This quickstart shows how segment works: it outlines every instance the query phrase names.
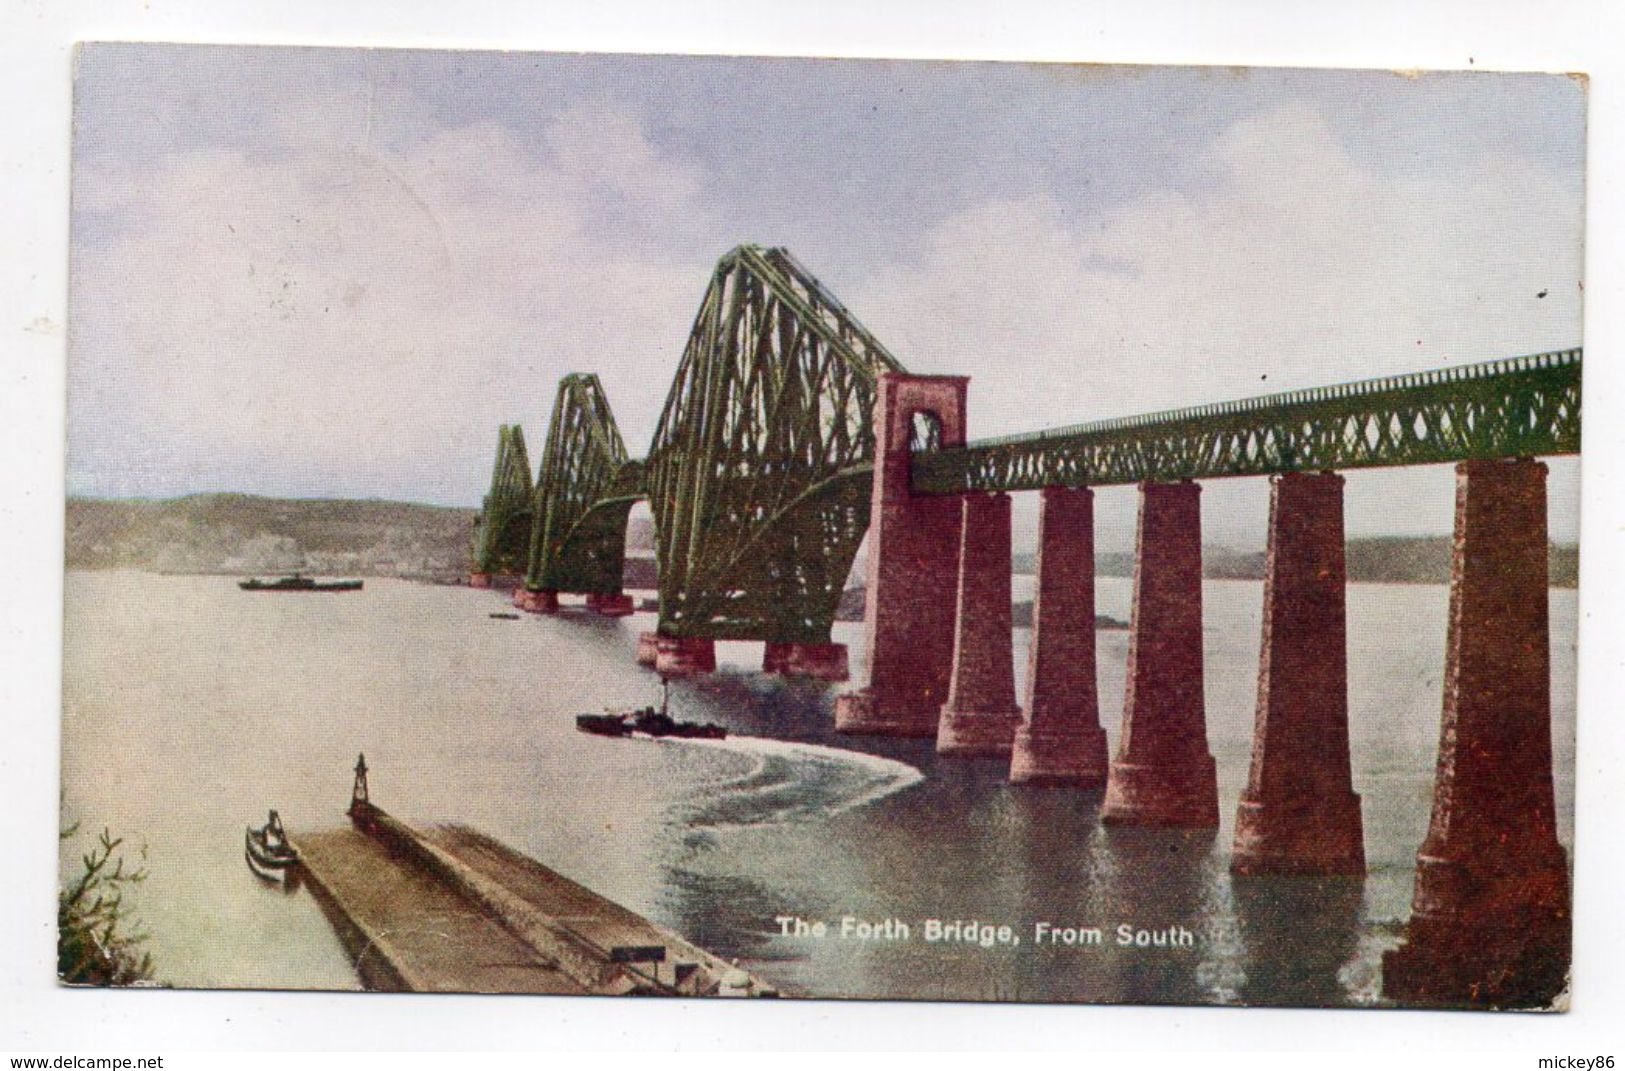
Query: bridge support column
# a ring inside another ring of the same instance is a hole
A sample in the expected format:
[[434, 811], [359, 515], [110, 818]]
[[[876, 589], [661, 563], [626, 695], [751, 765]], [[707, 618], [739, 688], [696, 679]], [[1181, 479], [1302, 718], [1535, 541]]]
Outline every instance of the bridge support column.
[[658, 635], [654, 632], [641, 632], [637, 638], [636, 660], [637, 664], [653, 668], [657, 665], [658, 653]]
[[531, 590], [521, 585], [514, 590], [513, 606], [526, 612], [540, 614], [553, 614], [559, 612], [558, 592], [553, 590]]
[[477, 589], [488, 589], [492, 587], [492, 578], [491, 574], [483, 572], [472, 572], [469, 577], [468, 586]]
[[1173, 484], [1141, 483], [1131, 636], [1124, 711], [1117, 756], [1111, 765], [1101, 819], [1106, 823], [1210, 829], [1218, 825], [1216, 766], [1206, 744], [1203, 668], [1200, 485], [1186, 482]]
[[1255, 728], [1250, 775], [1238, 807], [1230, 869], [1239, 874], [1364, 875], [1365, 867], [1360, 799], [1352, 790], [1348, 731], [1343, 478], [1335, 474], [1290, 473], [1272, 478], [1267, 563]]
[[764, 645], [763, 662], [763, 673], [768, 674], [778, 674], [783, 672], [788, 662], [788, 649], [791, 644], [773, 641], [766, 641]]
[[658, 635], [656, 641], [656, 670], [664, 676], [684, 676], [704, 674], [714, 672], [716, 668], [714, 641], [710, 638], [694, 637], [677, 637]]
[[1009, 756], [1021, 713], [1015, 702], [1013, 669], [1011, 583], [1011, 502], [1009, 494], [969, 494], [963, 499], [955, 638], [950, 689], [939, 720], [936, 751], [947, 756], [974, 757]]
[[1570, 888], [1566, 855], [1557, 839], [1552, 767], [1545, 465], [1531, 460], [1458, 463], [1454, 547], [1441, 733], [1430, 829], [1418, 853], [1415, 892], [1404, 944], [1384, 955], [1383, 994], [1408, 1002], [1485, 1006], [1547, 1006], [1563, 988], [1571, 954]]
[[586, 607], [602, 616], [616, 617], [629, 616], [635, 612], [632, 596], [622, 593], [604, 594], [590, 593], [586, 595]]
[[788, 677], [800, 677], [837, 682], [849, 680], [848, 653], [845, 645], [834, 643], [823, 644], [767, 641], [764, 648], [763, 673], [778, 673]]
[[1099, 721], [1096, 667], [1093, 492], [1087, 488], [1049, 487], [1041, 491], [1037, 575], [1026, 691], [1026, 715], [1014, 739], [1010, 779], [1013, 783], [1103, 786], [1108, 767], [1107, 739]]
[[838, 698], [835, 727], [842, 732], [925, 737], [936, 736], [940, 710], [947, 698], [954, 645], [955, 595], [961, 520], [958, 498], [915, 494], [911, 488], [911, 435], [917, 415], [936, 425], [942, 446], [964, 445], [966, 377], [928, 377], [889, 373], [881, 375], [874, 408], [876, 441], [867, 573], [865, 628], [870, 669], [868, 686]]

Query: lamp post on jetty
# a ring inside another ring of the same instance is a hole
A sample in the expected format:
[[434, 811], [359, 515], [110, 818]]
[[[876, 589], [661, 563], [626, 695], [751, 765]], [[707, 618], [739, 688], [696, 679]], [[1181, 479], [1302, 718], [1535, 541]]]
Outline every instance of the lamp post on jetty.
[[358, 759], [354, 769], [355, 776], [351, 804], [346, 814], [353, 820], [363, 817], [370, 809], [369, 790], [367, 776], [368, 772], [363, 753], [358, 753]]

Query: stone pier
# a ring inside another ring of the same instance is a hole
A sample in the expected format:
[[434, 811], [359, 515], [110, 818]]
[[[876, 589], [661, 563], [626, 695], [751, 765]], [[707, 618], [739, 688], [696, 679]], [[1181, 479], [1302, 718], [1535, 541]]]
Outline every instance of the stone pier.
[[764, 674], [782, 674], [788, 662], [788, 649], [791, 645], [787, 643], [772, 641], [765, 641], [764, 646], [762, 670]]
[[836, 682], [849, 680], [848, 653], [846, 645], [834, 643], [811, 643], [767, 641], [764, 646], [763, 672], [781, 674], [788, 677], [798, 677]]
[[1218, 826], [1216, 767], [1206, 741], [1203, 666], [1200, 486], [1190, 482], [1166, 484], [1141, 483], [1131, 634], [1124, 713], [1116, 757], [1111, 765], [1102, 813], [1103, 822], [1168, 827], [1213, 828]]
[[1014, 739], [1010, 777], [1012, 783], [1104, 786], [1108, 773], [1107, 737], [1100, 724], [1096, 666], [1093, 492], [1086, 488], [1049, 487], [1041, 491], [1036, 586], [1026, 688], [1025, 717]]
[[1458, 463], [1454, 544], [1441, 731], [1431, 824], [1419, 852], [1412, 910], [1403, 945], [1384, 954], [1383, 993], [1396, 1001], [1460, 1006], [1547, 1007], [1563, 989], [1571, 958], [1570, 882], [1566, 856], [1556, 834], [1551, 735], [1546, 466], [1533, 460], [1483, 460]]
[[531, 590], [521, 585], [514, 590], [513, 603], [515, 607], [525, 612], [539, 614], [556, 614], [559, 610], [558, 592], [551, 590]]
[[624, 593], [588, 593], [586, 597], [586, 605], [589, 610], [602, 616], [617, 617], [628, 616], [634, 613], [635, 609], [632, 597]]
[[480, 572], [474, 572], [469, 575], [468, 587], [479, 589], [488, 589], [492, 587], [492, 577], [490, 573]]
[[637, 664], [651, 668], [656, 666], [658, 657], [658, 634], [654, 632], [641, 632], [637, 638], [636, 659]]
[[1009, 494], [970, 494], [963, 498], [962, 526], [954, 652], [949, 694], [941, 710], [936, 749], [942, 755], [969, 757], [1009, 756], [1021, 713], [1015, 702], [1012, 647], [1011, 558], [1011, 503]]
[[965, 440], [966, 377], [924, 376], [889, 373], [881, 375], [875, 405], [876, 454], [869, 537], [865, 630], [870, 667], [868, 686], [838, 698], [835, 727], [841, 732], [924, 737], [935, 737], [941, 706], [947, 700], [954, 645], [955, 591], [959, 557], [960, 505], [956, 497], [917, 495], [911, 489], [911, 435], [917, 422], [934, 426], [941, 446], [960, 446]]
[[711, 673], [716, 669], [714, 641], [710, 638], [657, 635], [655, 668], [662, 676], [687, 676]]
[[1239, 803], [1230, 869], [1237, 874], [1364, 875], [1365, 867], [1360, 799], [1352, 790], [1348, 723], [1343, 478], [1335, 474], [1290, 473], [1272, 478], [1257, 706], [1249, 781]]

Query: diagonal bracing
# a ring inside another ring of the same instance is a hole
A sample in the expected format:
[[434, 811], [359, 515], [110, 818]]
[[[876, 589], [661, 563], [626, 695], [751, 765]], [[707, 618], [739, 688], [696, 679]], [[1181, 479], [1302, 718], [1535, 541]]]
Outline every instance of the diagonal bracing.
[[490, 489], [484, 499], [474, 527], [474, 572], [487, 574], [518, 573], [524, 566], [531, 533], [533, 488], [529, 461], [521, 428], [517, 425], [504, 425], [499, 428], [498, 445]]
[[870, 472], [874, 452], [873, 409], [878, 375], [902, 369], [896, 360], [832, 295], [783, 250], [741, 246], [719, 261], [702, 302], [647, 458], [647, 484], [658, 537], [662, 632], [672, 635], [826, 643], [846, 576], [869, 522]]
[[1484, 458], [1561, 455], [1579, 452], [1581, 350], [1575, 349], [1113, 420], [975, 442], [918, 456], [913, 463], [913, 489], [928, 494], [1026, 490], [1052, 486], [1089, 486], [1439, 463]]
[[591, 594], [620, 593], [628, 512], [641, 495], [641, 464], [630, 460], [597, 375], [577, 373], [565, 377], [559, 384], [540, 475], [534, 493], [533, 519], [526, 584], [529, 589]]

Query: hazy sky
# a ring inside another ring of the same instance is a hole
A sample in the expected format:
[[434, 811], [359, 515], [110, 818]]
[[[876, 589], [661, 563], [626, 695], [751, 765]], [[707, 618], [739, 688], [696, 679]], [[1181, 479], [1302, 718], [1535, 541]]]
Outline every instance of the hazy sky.
[[[522, 422], [538, 460], [557, 379], [569, 371], [599, 372], [632, 452], [647, 446], [714, 260], [739, 242], [788, 246], [914, 372], [969, 374], [972, 437], [1580, 345], [1585, 91], [1567, 77], [1478, 74], [1409, 77], [1385, 73], [94, 45], [82, 48], [76, 77], [68, 481], [71, 494], [162, 496], [218, 489], [291, 496], [363, 496], [473, 505], [486, 489], [498, 423]], [[1449, 469], [1350, 474], [1349, 525], [1353, 533], [1448, 531]], [[1204, 519], [1210, 538], [1242, 544], [1262, 538], [1266, 483], [1251, 479], [1207, 484]], [[1553, 463], [1553, 535], [1573, 538], [1577, 463]], [[1101, 494], [1102, 547], [1120, 546], [1131, 530], [1132, 492]]]

